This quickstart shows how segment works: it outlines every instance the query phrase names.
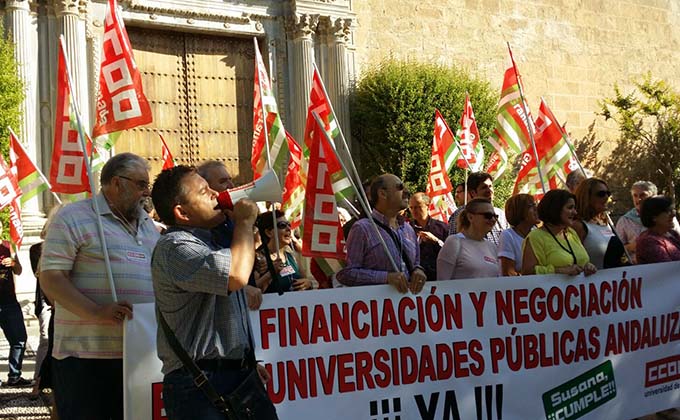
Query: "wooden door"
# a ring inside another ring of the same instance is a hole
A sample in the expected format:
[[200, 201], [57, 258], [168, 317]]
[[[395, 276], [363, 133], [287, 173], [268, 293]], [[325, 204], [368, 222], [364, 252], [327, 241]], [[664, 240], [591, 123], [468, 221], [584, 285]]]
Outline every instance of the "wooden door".
[[148, 159], [152, 167], [152, 179], [162, 167], [161, 146], [158, 134], [162, 134], [177, 164], [200, 164], [203, 160], [212, 159], [222, 161], [237, 182], [247, 182], [253, 177], [250, 162], [252, 131], [252, 109], [254, 58], [252, 40], [143, 29], [131, 27], [128, 32], [134, 51], [136, 63], [140, 70], [145, 93], [153, 114], [153, 123], [124, 132], [115, 147], [116, 152], [131, 151]]

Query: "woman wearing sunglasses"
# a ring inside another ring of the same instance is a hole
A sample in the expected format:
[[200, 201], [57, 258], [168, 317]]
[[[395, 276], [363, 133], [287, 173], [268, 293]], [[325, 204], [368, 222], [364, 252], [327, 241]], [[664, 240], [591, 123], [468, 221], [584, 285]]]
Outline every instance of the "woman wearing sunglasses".
[[617, 267], [628, 264], [624, 246], [608, 222], [607, 206], [611, 193], [606, 182], [598, 178], [588, 178], [582, 182], [576, 190], [577, 220], [573, 227], [578, 234], [589, 256], [591, 262], [599, 269]]
[[548, 191], [537, 206], [538, 218], [544, 222], [541, 228], [535, 229], [528, 234], [523, 244], [522, 275], [555, 273], [559, 274], [576, 275], [584, 272], [586, 276], [594, 273], [598, 270], [589, 260], [588, 254], [582, 244], [577, 234], [572, 227], [577, 214], [574, 195], [566, 190], [557, 189]]
[[293, 239], [293, 234], [290, 223], [286, 220], [283, 212], [275, 210], [278, 239], [278, 249], [276, 249], [272, 212], [265, 212], [258, 217], [257, 225], [259, 229], [262, 244], [258, 249], [258, 254], [264, 257], [267, 263], [266, 269], [256, 275], [256, 279], [266, 280], [257, 285], [265, 293], [283, 293], [289, 291], [297, 291], [314, 289], [318, 288], [318, 282], [312, 279], [306, 278], [296, 258], [292, 247]]
[[459, 233], [449, 236], [445, 242], [437, 257], [437, 279], [441, 280], [456, 279], [462, 279], [499, 276], [500, 271], [497, 256], [497, 249], [495, 244], [485, 240], [486, 236], [496, 224], [498, 217], [491, 202], [485, 199], [477, 198], [468, 202], [464, 210], [460, 213], [457, 223], [457, 229]]
[[505, 208], [505, 212], [506, 218], [511, 227], [501, 232], [498, 255], [501, 265], [501, 276], [516, 276], [520, 275], [522, 267], [522, 246], [524, 239], [539, 221], [535, 201], [532, 195], [526, 194], [516, 194], [506, 201]]

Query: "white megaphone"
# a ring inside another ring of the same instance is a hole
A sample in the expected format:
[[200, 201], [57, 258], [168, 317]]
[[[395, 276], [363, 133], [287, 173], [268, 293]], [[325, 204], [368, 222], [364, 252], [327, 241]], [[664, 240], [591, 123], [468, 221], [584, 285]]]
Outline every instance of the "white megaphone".
[[219, 208], [223, 210], [227, 209], [232, 210], [235, 203], [242, 199], [247, 198], [254, 201], [263, 201], [282, 202], [282, 190], [274, 172], [268, 169], [261, 177], [254, 181], [236, 188], [226, 190], [220, 193], [217, 198]]

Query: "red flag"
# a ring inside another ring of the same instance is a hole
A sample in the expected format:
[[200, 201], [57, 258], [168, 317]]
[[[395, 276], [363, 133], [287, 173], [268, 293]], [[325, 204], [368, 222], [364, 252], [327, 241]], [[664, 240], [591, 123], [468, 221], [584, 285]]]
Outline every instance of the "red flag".
[[[570, 166], [571, 151], [565, 139], [565, 134], [546, 103], [542, 99], [538, 115], [535, 121], [536, 132], [535, 136], [536, 150], [544, 178], [548, 180], [547, 188], [552, 189], [557, 187], [559, 179], [565, 179], [567, 174], [571, 171]], [[542, 196], [541, 184], [538, 171], [532, 150], [526, 150], [522, 156], [520, 170], [515, 184], [514, 193], [530, 193]]]
[[331, 107], [330, 101], [326, 95], [324, 85], [315, 65], [314, 69], [310, 94], [310, 102], [307, 111], [307, 116], [304, 137], [303, 148], [310, 149], [313, 142], [313, 134], [317, 127], [317, 123], [312, 113], [317, 113], [325, 125], [324, 129], [328, 132], [331, 138], [334, 139], [339, 135], [339, 129], [336, 118]]
[[0, 155], [0, 210], [9, 205], [21, 195], [21, 191], [16, 178], [7, 164], [4, 158]]
[[[72, 194], [84, 192], [91, 192], [88, 177], [85, 158], [79, 140], [77, 119], [71, 105], [71, 89], [67, 72], [65, 52], [60, 41], [58, 57], [56, 118], [55, 127], [55, 139], [50, 170], [50, 182], [53, 192]], [[88, 140], [88, 153], [91, 153], [91, 144]]]
[[12, 241], [17, 247], [17, 248], [21, 246], [23, 239], [24, 234], [23, 225], [21, 219], [21, 213], [20, 208], [19, 201], [20, 200], [16, 199], [11, 202], [10, 207], [10, 237]]
[[174, 162], [173, 157], [162, 135], [159, 132], [159, 136], [161, 140], [162, 144], [162, 157], [163, 163], [162, 170], [169, 169], [174, 167]]
[[464, 110], [461, 117], [460, 125], [461, 129], [460, 134], [460, 146], [464, 156], [460, 156], [457, 162], [457, 166], [462, 169], [466, 168], [472, 171], [479, 171], [483, 162], [483, 149], [473, 110], [469, 95], [466, 94]]
[[301, 167], [303, 156], [302, 150], [298, 144], [288, 132], [286, 132], [290, 157], [285, 179], [282, 200], [282, 208], [285, 214], [286, 219], [290, 221], [292, 229], [297, 229], [301, 224], [304, 205], [305, 191], [303, 182], [301, 176]]
[[264, 148], [266, 144], [266, 139], [264, 115], [260, 85], [261, 72], [259, 68], [259, 63], [256, 59], [255, 64], [256, 68], [254, 74], [253, 112], [253, 135], [251, 161], [251, 165], [253, 169], [254, 179], [259, 178], [266, 166], [266, 157]]
[[337, 203], [330, 175], [336, 172], [341, 166], [332, 148], [328, 143], [322, 131], [317, 128], [311, 145], [305, 199], [303, 242], [302, 255], [345, 260], [346, 256], [343, 233], [337, 210]]
[[51, 188], [47, 180], [30, 158], [13, 131], [10, 128], [10, 143], [9, 147], [10, 161], [10, 165], [12, 172], [16, 177], [22, 191], [21, 202], [24, 203], [41, 192]]
[[452, 133], [439, 111], [435, 109], [435, 126], [432, 146], [431, 165], [426, 192], [431, 200], [429, 211], [429, 215], [433, 218], [448, 223], [448, 219], [456, 207], [451, 193], [453, 189], [448, 174], [445, 164], [445, 153], [454, 143], [454, 138]]
[[[97, 107], [96, 123], [93, 129], [93, 137], [96, 138], [104, 134], [117, 132], [150, 123], [152, 119], [151, 110], [143, 91], [140, 73], [134, 61], [132, 50], [123, 20], [118, 13], [116, 0], [109, 0], [104, 25], [104, 35], [102, 43], [102, 50]], [[112, 141], [106, 143], [107, 149], [112, 145]]]
[[[286, 138], [286, 133], [281, 119], [276, 101], [262, 57], [260, 53], [258, 43], [254, 39], [255, 49], [255, 69], [253, 115], [253, 134], [251, 164], [253, 171], [253, 180], [259, 179], [266, 167], [270, 165], [275, 174], [280, 175], [285, 168], [285, 163], [289, 158], [288, 144]], [[266, 155], [269, 154], [269, 163]]]

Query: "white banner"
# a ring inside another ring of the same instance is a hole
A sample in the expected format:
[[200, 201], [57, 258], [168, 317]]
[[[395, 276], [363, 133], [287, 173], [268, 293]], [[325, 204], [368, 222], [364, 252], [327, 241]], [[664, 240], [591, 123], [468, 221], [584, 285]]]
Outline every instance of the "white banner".
[[[629, 419], [680, 405], [680, 299], [674, 274], [680, 270], [680, 262], [603, 270], [588, 278], [557, 275], [430, 282], [420, 295], [401, 295], [389, 286], [359, 287], [265, 296], [261, 309], [251, 314], [258, 359], [263, 360], [273, 376], [268, 388], [282, 420], [316, 418], [323, 412], [324, 420], [345, 419], [471, 419], [498, 420]], [[144, 407], [133, 415], [126, 411], [128, 419], [154, 419], [153, 397], [133, 390], [128, 377], [127, 403]], [[149, 367], [141, 348], [155, 356], [155, 344], [146, 342], [133, 351], [128, 346], [133, 342], [131, 326], [140, 319], [140, 312], [135, 304], [135, 319], [127, 324], [126, 354], [143, 360], [137, 366]], [[150, 373], [133, 375], [147, 382], [140, 389], [152, 389]], [[135, 368], [128, 360], [126, 370]]]
[[133, 304], [133, 319], [125, 321], [124, 336], [124, 358], [123, 362], [124, 372], [124, 414], [126, 420], [161, 420], [166, 418], [162, 402], [162, 386], [163, 376], [161, 372], [162, 364], [157, 356], [156, 347], [156, 333], [157, 327], [154, 303]]

